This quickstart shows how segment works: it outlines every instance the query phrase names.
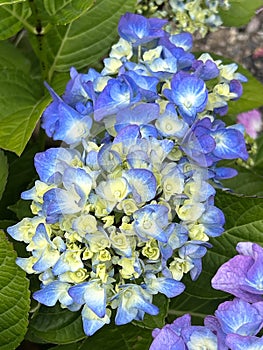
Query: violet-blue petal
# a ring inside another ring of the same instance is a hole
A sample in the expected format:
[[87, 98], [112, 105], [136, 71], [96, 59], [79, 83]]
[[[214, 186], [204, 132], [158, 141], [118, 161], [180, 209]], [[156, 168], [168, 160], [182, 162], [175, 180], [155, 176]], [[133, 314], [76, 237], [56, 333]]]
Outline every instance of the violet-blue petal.
[[204, 325], [208, 328], [215, 334], [216, 334], [218, 343], [218, 350], [228, 350], [228, 348], [225, 343], [226, 335], [223, 331], [221, 327], [220, 323], [216, 317], [214, 316], [209, 315], [205, 317], [204, 321]]
[[204, 326], [191, 326], [182, 330], [182, 334], [183, 340], [184, 340], [188, 350], [194, 350], [199, 348], [204, 349], [218, 350], [217, 343], [217, 339], [216, 335], [207, 328]]
[[78, 205], [82, 207], [85, 204], [92, 187], [92, 179], [90, 175], [82, 168], [77, 168], [69, 167], [65, 169], [63, 176], [63, 184], [65, 188], [69, 191], [75, 192], [79, 197], [79, 200]]
[[254, 263], [249, 269], [246, 274], [246, 278], [244, 286], [241, 287], [246, 291], [254, 294], [258, 294], [263, 296], [263, 255], [262, 248], [257, 245], [252, 246], [256, 252], [255, 254], [255, 258]]
[[249, 336], [244, 336], [236, 334], [228, 334], [226, 338], [226, 345], [232, 350], [262, 350], [263, 348], [263, 337]]
[[221, 167], [214, 169], [215, 173], [215, 179], [220, 180], [228, 179], [237, 176], [238, 172], [236, 169], [225, 167]]
[[140, 128], [138, 125], [134, 124], [135, 125], [128, 125], [121, 129], [117, 135], [116, 136], [113, 142], [114, 144], [119, 143], [123, 143], [124, 147], [128, 147], [136, 143], [136, 140], [141, 137]]
[[250, 293], [244, 290], [242, 286], [246, 284], [246, 274], [249, 269], [254, 263], [254, 259], [248, 256], [243, 256], [237, 255], [222, 265], [218, 270], [211, 282], [213, 288], [217, 289], [233, 294], [233, 295], [249, 302], [254, 302], [261, 301], [262, 297], [258, 295]]
[[149, 350], [186, 350], [186, 347], [184, 341], [174, 332], [173, 332], [171, 328], [166, 325], [161, 329], [159, 333], [155, 338], [150, 346]]
[[130, 322], [137, 317], [138, 313], [145, 312], [151, 315], [157, 315], [159, 312], [159, 308], [151, 303], [152, 296], [144, 290], [141, 286], [137, 285], [124, 285], [120, 291], [119, 295], [117, 296], [120, 301], [119, 304], [116, 315], [115, 320], [116, 325], [120, 325], [125, 324]]
[[84, 116], [76, 111], [75, 109], [65, 103], [55, 92], [52, 88], [45, 84], [54, 100], [46, 109], [43, 114], [42, 119], [42, 126], [45, 130], [48, 136], [53, 138], [55, 140], [60, 140], [65, 142], [69, 144], [80, 142], [82, 138], [86, 137], [89, 133], [90, 129], [92, 125], [92, 118], [88, 115]]
[[76, 104], [79, 102], [86, 104], [89, 99], [92, 99], [94, 92], [90, 88], [89, 82], [93, 82], [96, 79], [102, 75], [92, 68], [90, 68], [87, 74], [78, 73], [76, 69], [73, 66], [70, 70], [70, 75], [71, 79], [67, 84], [65, 91], [62, 97], [65, 102], [75, 108]]
[[196, 60], [193, 64], [193, 68], [195, 71], [195, 75], [204, 80], [210, 80], [216, 78], [219, 74], [219, 70], [217, 66], [212, 60], [208, 60], [205, 62], [204, 62], [200, 60]]
[[123, 162], [122, 161], [120, 155], [115, 151], [111, 149], [111, 144], [104, 144], [100, 149], [98, 155], [98, 163], [99, 165], [104, 171], [111, 172], [119, 165]]
[[99, 122], [107, 115], [111, 115], [128, 106], [129, 105], [139, 101], [140, 97], [137, 86], [132, 79], [127, 76], [122, 78], [121, 77], [110, 79], [105, 87], [96, 100], [94, 106], [94, 119]]
[[143, 16], [136, 14], [131, 13], [127, 13], [122, 16], [119, 22], [118, 26], [118, 30], [120, 37], [131, 43], [136, 47], [137, 46], [148, 42], [156, 38], [160, 37], [164, 35], [164, 31], [161, 29], [167, 22], [166, 20], [162, 20], [157, 18], [152, 18], [148, 19]]
[[216, 237], [222, 234], [224, 230], [223, 226], [225, 223], [225, 218], [223, 212], [217, 207], [210, 205], [202, 215], [198, 221], [199, 221], [199, 223], [203, 224], [205, 233], [210, 236], [212, 237]]
[[240, 158], [247, 161], [248, 155], [248, 151], [247, 153], [245, 141], [242, 133], [235, 129], [230, 127], [229, 128], [217, 130], [211, 134], [216, 142], [216, 146], [213, 152], [215, 156], [221, 159], [233, 159]]
[[263, 325], [263, 316], [254, 306], [247, 302], [236, 297], [233, 301], [227, 301], [219, 305], [217, 310], [215, 311], [215, 315], [219, 321], [223, 331], [227, 334], [232, 333], [243, 335], [256, 335], [261, 329]]
[[182, 33], [171, 35], [169, 37], [170, 42], [176, 46], [176, 47], [180, 47], [184, 49], [186, 51], [191, 50], [193, 43], [193, 35], [187, 32], [182, 32]]
[[243, 87], [239, 80], [234, 79], [230, 81], [229, 86], [229, 90], [231, 93], [235, 93], [237, 96], [237, 97], [230, 100], [234, 101], [240, 98], [243, 92]]

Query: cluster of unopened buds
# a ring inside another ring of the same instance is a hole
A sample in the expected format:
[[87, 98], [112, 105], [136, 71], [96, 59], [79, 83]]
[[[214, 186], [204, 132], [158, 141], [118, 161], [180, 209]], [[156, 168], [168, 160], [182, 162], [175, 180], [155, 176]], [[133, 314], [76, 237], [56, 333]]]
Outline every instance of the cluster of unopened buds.
[[159, 18], [165, 18], [169, 20], [169, 23], [165, 29], [173, 33], [179, 33], [182, 31], [186, 31], [192, 33], [198, 33], [199, 36], [204, 37], [210, 31], [212, 32], [218, 29], [223, 23], [218, 10], [222, 9], [225, 11], [230, 9], [231, 7], [229, 0], [138, 0], [137, 5], [137, 12], [141, 14], [146, 13]]
[[154, 329], [153, 334], [154, 340], [149, 350], [158, 350], [162, 349], [191, 350], [201, 349], [218, 350], [259, 350], [263, 349], [263, 337], [258, 336], [263, 327], [263, 271], [262, 267], [263, 261], [263, 248], [255, 243], [247, 242], [239, 242], [236, 249], [240, 253], [221, 266], [212, 280], [212, 284], [213, 288], [221, 290], [230, 293], [236, 297], [232, 300], [226, 301], [220, 304], [215, 312], [214, 316], [210, 315], [205, 317], [204, 326], [191, 326], [191, 316], [188, 314], [178, 318], [171, 324], [167, 324], [161, 329]]
[[100, 73], [91, 68], [86, 74], [78, 73], [73, 67], [70, 72], [71, 78], [61, 98], [48, 86], [53, 101], [43, 113], [42, 125], [48, 136], [65, 143], [65, 147], [51, 148], [35, 155], [35, 165], [39, 178], [32, 189], [22, 193], [22, 199], [31, 200], [32, 218], [26, 218], [7, 230], [14, 239], [26, 242], [29, 256], [17, 259], [17, 264], [29, 274], [38, 274], [42, 287], [32, 295], [34, 299], [47, 306], [54, 306], [57, 302], [72, 311], [81, 310], [84, 330], [87, 335], [92, 335], [105, 324], [110, 323], [111, 310], [115, 310], [115, 324], [120, 325], [143, 319], [145, 313], [156, 315], [159, 311], [153, 302], [153, 296], [160, 292], [171, 298], [183, 292], [185, 287], [181, 280], [184, 274], [189, 273], [194, 281], [202, 271], [202, 258], [210, 246], [208, 237], [217, 237], [223, 233], [224, 216], [221, 210], [214, 205], [215, 190], [213, 184], [220, 185], [220, 180], [236, 176], [236, 170], [217, 166], [218, 161], [225, 159], [248, 158], [241, 124], [227, 126], [215, 116], [227, 114], [227, 102], [240, 98], [245, 77], [236, 72], [237, 64], [225, 65], [204, 53], [196, 59], [191, 52], [192, 38], [188, 33], [170, 35], [163, 28], [168, 21], [127, 13], [120, 20], [118, 29], [121, 40], [112, 47], [109, 57], [104, 60], [104, 68]]

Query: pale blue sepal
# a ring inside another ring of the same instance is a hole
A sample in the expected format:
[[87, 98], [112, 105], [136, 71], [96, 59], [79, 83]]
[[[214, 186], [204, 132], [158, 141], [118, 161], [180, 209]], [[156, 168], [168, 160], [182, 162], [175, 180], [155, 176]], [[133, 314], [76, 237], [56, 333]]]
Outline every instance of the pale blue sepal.
[[37, 291], [33, 293], [33, 298], [36, 300], [40, 303], [47, 306], [54, 306], [58, 300], [59, 301], [65, 305], [69, 305], [73, 303], [73, 301], [71, 297], [70, 297], [68, 293], [68, 289], [70, 286], [70, 284], [58, 281], [55, 281], [45, 286], [40, 290]]
[[146, 285], [147, 290], [149, 290], [151, 294], [156, 294], [159, 292], [165, 295], [169, 298], [173, 298], [173, 297], [177, 296], [183, 292], [185, 288], [185, 286], [183, 283], [171, 278], [167, 278], [163, 277], [156, 278], [154, 274], [152, 277], [153, 278], [149, 278], [145, 279]]
[[156, 179], [154, 175], [151, 171], [144, 169], [130, 169], [123, 174], [123, 177], [126, 178], [131, 188], [133, 197], [136, 202], [140, 204], [140, 203], [147, 202], [154, 198], [156, 193], [157, 183]]
[[82, 317], [83, 327], [84, 331], [87, 336], [91, 336], [97, 331], [105, 325], [110, 323], [109, 312], [103, 317], [99, 317], [86, 305], [85, 304], [82, 310]]
[[99, 317], [104, 317], [106, 310], [106, 292], [104, 288], [100, 286], [100, 281], [90, 281], [92, 282], [81, 283], [83, 284], [76, 285], [70, 288], [69, 293], [72, 298], [73, 298], [74, 302], [82, 304], [84, 303]]

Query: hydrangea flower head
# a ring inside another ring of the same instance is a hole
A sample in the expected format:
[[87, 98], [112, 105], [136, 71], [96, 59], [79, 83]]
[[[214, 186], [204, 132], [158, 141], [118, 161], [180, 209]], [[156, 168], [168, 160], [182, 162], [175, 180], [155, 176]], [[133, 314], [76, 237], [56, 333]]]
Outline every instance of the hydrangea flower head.
[[[26, 242], [29, 258], [17, 258], [17, 264], [28, 273], [39, 274], [40, 289], [33, 294], [33, 298], [44, 305], [53, 306], [57, 301], [64, 308], [81, 313], [85, 333], [90, 336], [110, 321], [113, 309], [116, 324], [120, 325], [143, 319], [145, 314], [156, 315], [159, 311], [152, 297], [160, 292], [169, 298], [178, 296], [186, 289], [181, 280], [187, 272], [196, 281], [202, 270], [202, 258], [210, 247], [209, 238], [222, 235], [225, 215], [214, 204], [215, 190], [212, 183], [237, 175], [231, 168], [217, 168], [217, 161], [224, 159], [247, 158], [242, 130], [235, 126], [227, 126], [218, 119], [217, 109], [227, 107], [227, 101], [238, 98], [238, 93], [231, 90], [232, 80], [241, 78], [233, 72], [226, 79], [225, 66], [203, 55], [196, 60], [189, 51], [192, 44], [190, 34], [171, 35], [164, 30], [165, 21], [128, 13], [121, 18], [119, 25], [120, 40], [112, 49], [101, 73], [91, 69], [86, 73], [79, 73], [72, 67], [64, 95], [60, 97], [48, 86], [53, 101], [44, 112], [42, 125], [48, 135], [65, 143], [66, 148], [51, 148], [35, 155], [35, 165], [39, 178], [33, 188], [22, 193], [23, 200], [32, 200], [31, 209], [34, 217], [24, 219], [7, 230], [14, 239]], [[215, 346], [217, 340], [210, 330], [193, 328], [180, 332], [168, 327], [166, 331], [179, 347]]]
[[249, 302], [253, 302], [262, 301], [263, 287], [263, 275], [262, 271], [263, 257], [263, 248], [255, 243], [245, 242], [240, 242], [237, 246], [238, 255], [234, 257], [221, 266], [212, 280], [212, 284], [213, 288], [222, 290], [230, 293]]

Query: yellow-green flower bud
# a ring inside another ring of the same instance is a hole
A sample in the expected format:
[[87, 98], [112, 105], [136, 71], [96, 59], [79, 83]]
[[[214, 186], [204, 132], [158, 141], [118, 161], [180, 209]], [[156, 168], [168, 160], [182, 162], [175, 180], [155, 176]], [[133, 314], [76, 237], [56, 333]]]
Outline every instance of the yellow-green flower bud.
[[100, 250], [99, 252], [98, 259], [101, 261], [110, 261], [111, 259], [111, 255], [109, 251], [105, 249], [104, 250]]
[[157, 242], [155, 239], [150, 239], [143, 248], [142, 250], [142, 254], [151, 260], [157, 260], [159, 258], [160, 254], [160, 253]]
[[169, 266], [169, 270], [170, 270], [174, 279], [179, 281], [180, 280], [182, 279], [184, 273], [187, 273], [195, 266], [186, 260], [178, 258], [175, 258], [174, 261], [171, 262]]

